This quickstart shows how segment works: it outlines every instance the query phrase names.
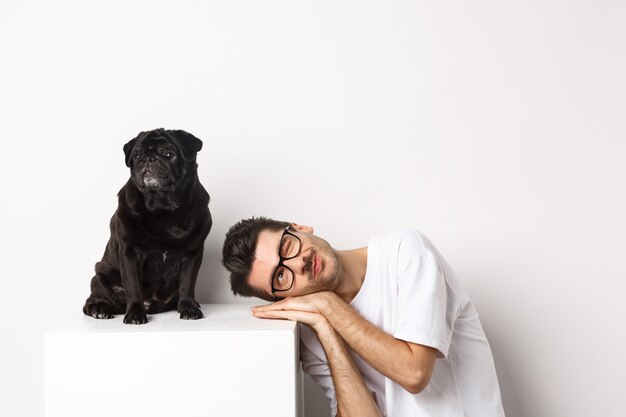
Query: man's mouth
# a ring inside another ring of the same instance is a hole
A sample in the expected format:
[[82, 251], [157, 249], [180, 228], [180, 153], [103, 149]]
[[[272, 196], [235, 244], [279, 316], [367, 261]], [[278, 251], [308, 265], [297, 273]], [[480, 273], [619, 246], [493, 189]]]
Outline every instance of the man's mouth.
[[322, 267], [322, 261], [321, 257], [316, 254], [314, 255], [313, 264], [313, 278], [317, 277], [321, 271]]

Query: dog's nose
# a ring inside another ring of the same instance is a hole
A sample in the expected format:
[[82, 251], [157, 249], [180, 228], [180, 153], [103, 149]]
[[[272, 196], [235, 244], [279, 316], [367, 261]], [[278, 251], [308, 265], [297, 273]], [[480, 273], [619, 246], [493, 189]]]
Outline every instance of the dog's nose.
[[155, 158], [153, 155], [150, 155], [148, 158], [148, 162], [154, 162]]

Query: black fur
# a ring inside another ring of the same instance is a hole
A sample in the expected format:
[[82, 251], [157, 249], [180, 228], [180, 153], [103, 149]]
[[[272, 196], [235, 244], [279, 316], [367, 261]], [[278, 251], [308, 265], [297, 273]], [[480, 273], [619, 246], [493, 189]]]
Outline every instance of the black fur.
[[202, 148], [202, 141], [190, 134], [181, 130], [156, 129], [148, 132], [142, 132], [124, 146], [126, 165], [131, 168], [131, 177], [118, 194], [118, 207], [110, 222], [111, 235], [101, 261], [96, 264], [95, 270], [96, 274], [91, 280], [91, 293], [83, 308], [84, 314], [98, 318], [110, 318], [115, 314], [125, 314], [124, 324], [142, 324], [147, 322], [146, 313], [150, 314], [177, 309], [181, 319], [198, 319], [203, 317], [199, 304], [195, 301], [194, 292], [197, 275], [202, 261], [204, 243], [213, 222], [208, 206], [209, 195], [199, 181], [197, 173], [196, 153]]

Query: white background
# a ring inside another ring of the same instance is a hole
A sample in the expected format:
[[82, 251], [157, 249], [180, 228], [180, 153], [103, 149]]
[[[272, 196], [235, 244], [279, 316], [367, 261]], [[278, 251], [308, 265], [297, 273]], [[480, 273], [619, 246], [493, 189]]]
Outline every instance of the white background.
[[[68, 311], [79, 313], [108, 236], [108, 221], [116, 206], [116, 194], [128, 176], [121, 147], [140, 131], [160, 127], [185, 129], [204, 140], [198, 174], [211, 195], [215, 225], [207, 241], [197, 292], [200, 302], [238, 302], [228, 290], [227, 275], [218, 261], [226, 228], [242, 217], [265, 215], [311, 225], [337, 249], [364, 245], [370, 236], [412, 226], [426, 233], [449, 261], [477, 306], [492, 347], [508, 417], [626, 416], [623, 394], [626, 387], [624, 273], [625, 235], [626, 4], [621, 1], [333, 1], [226, 1], [167, 2], [3, 1], [0, 10], [1, 223], [0, 382], [0, 416], [41, 416], [43, 412], [42, 332], [46, 322]], [[310, 388], [307, 416], [324, 415], [326, 406]]]

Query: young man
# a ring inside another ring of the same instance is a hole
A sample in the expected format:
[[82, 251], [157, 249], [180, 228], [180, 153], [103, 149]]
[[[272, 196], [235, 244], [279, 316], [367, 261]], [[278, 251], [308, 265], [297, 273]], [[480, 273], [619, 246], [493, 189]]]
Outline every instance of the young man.
[[448, 265], [428, 239], [417, 231], [409, 230], [370, 239], [368, 246], [352, 250], [335, 250], [324, 240], [314, 235], [311, 227], [259, 217], [240, 221], [228, 230], [223, 250], [223, 264], [231, 272], [231, 287], [235, 294], [258, 297], [275, 303], [253, 309], [253, 314], [260, 318], [293, 320], [308, 325], [301, 327], [301, 357], [303, 368], [325, 391], [334, 414], [344, 417], [357, 416], [483, 417], [504, 416], [496, 374], [491, 352], [476, 311]]

